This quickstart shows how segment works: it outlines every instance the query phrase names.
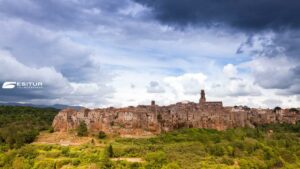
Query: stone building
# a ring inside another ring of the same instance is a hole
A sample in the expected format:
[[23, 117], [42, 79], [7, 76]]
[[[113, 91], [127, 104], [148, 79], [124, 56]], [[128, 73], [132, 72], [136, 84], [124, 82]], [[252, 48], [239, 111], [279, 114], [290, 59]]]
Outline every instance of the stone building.
[[223, 107], [222, 102], [206, 102], [205, 91], [201, 90], [199, 103], [187, 102], [181, 102], [165, 106], [159, 106], [155, 104], [155, 101], [151, 101], [151, 105], [140, 105], [136, 107], [131, 106], [123, 108], [113, 108], [113, 107], [101, 109], [82, 109], [78, 111], [71, 109], [65, 109], [59, 112], [53, 122], [54, 131], [60, 131], [64, 132], [68, 131], [72, 131], [78, 127], [80, 121], [85, 121], [90, 132], [94, 132], [103, 131], [107, 133], [125, 135], [151, 135], [174, 130], [180, 128], [207, 128], [219, 130], [223, 130], [236, 127], [255, 127], [256, 125], [272, 123], [296, 123], [300, 118], [299, 113], [285, 109], [274, 111], [270, 109], [256, 109], [232, 107]]
[[222, 101], [212, 101], [208, 102], [206, 101], [205, 92], [204, 90], [201, 90], [199, 103], [200, 107], [201, 107], [208, 110], [212, 110], [214, 109], [215, 111], [220, 110], [223, 108], [223, 105]]

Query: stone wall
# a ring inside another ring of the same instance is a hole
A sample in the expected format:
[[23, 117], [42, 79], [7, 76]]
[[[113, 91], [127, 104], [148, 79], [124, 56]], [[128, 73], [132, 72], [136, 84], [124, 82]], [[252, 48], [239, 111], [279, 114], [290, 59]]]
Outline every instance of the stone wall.
[[221, 130], [237, 127], [255, 127], [256, 125], [274, 123], [289, 123], [293, 124], [300, 120], [300, 114], [296, 112], [292, 112], [287, 109], [285, 109], [274, 111], [270, 109], [245, 109], [241, 107], [223, 107], [218, 104], [215, 106], [211, 105], [203, 106], [202, 105], [190, 102], [185, 103], [179, 103], [167, 106], [158, 106], [153, 103], [148, 106], [144, 106], [120, 108], [90, 109], [82, 109], [78, 111], [71, 109], [65, 109], [59, 112], [53, 122], [54, 131], [71, 131], [77, 128], [81, 120], [84, 121], [87, 125], [90, 132], [94, 132], [103, 131], [107, 133], [125, 135], [151, 135], [174, 130], [180, 128], [186, 128], [190, 127], [197, 128], [207, 128]]

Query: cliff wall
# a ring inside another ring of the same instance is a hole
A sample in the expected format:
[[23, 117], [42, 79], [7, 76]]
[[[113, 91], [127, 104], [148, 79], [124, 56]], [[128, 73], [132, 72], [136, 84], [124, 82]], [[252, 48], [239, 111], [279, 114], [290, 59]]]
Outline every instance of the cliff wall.
[[256, 125], [274, 123], [288, 123], [293, 124], [300, 120], [300, 114], [296, 111], [291, 111], [287, 109], [283, 109], [274, 111], [270, 109], [246, 109], [242, 107], [222, 107], [222, 105], [218, 104], [203, 105], [189, 102], [187, 103], [179, 103], [167, 106], [158, 106], [154, 104], [148, 106], [144, 106], [120, 108], [90, 109], [82, 109], [78, 111], [71, 109], [65, 109], [59, 112], [53, 122], [54, 131], [60, 131], [64, 132], [76, 129], [81, 121], [85, 122], [90, 132], [94, 132], [103, 131], [110, 134], [131, 135], [151, 135], [174, 130], [180, 128], [188, 127], [199, 128], [207, 128], [221, 130], [237, 127], [255, 127]]

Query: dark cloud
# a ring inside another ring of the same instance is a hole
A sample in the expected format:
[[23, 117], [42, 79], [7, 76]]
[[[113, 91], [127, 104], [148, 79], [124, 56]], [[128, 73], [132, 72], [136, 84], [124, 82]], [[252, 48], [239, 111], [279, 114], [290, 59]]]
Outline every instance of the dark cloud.
[[[280, 33], [276, 33], [278, 34], [274, 35], [273, 42], [273, 46], [276, 46], [277, 48], [271, 46], [270, 48], [274, 50], [277, 49], [281, 49], [283, 54], [286, 56], [291, 58], [292, 59], [296, 59], [298, 62], [300, 59], [300, 47], [299, 49], [300, 41], [300, 31], [299, 29], [297, 30], [290, 30]], [[270, 54], [269, 56], [271, 56]]]
[[[249, 34], [247, 40], [243, 43], [240, 46], [237, 51], [237, 53], [243, 53], [244, 49], [251, 48], [251, 52], [253, 55], [271, 57], [269, 58], [280, 56], [284, 56], [288, 57], [292, 59], [300, 59], [300, 50], [299, 46], [300, 42], [300, 32], [297, 28], [297, 30], [293, 30], [289, 29], [281, 32], [269, 32], [265, 33]], [[262, 48], [258, 49], [253, 48], [258, 42], [259, 44]], [[265, 34], [270, 34], [268, 35]]]
[[[299, 31], [300, 25], [300, 1], [288, 0], [230, 0], [226, 1], [218, 0], [188, 0], [184, 1], [180, 0], [134, 0], [150, 8], [155, 19], [159, 20], [161, 23], [182, 29], [190, 26], [195, 27], [202, 27], [232, 30], [245, 33], [248, 37], [246, 41], [240, 45], [236, 52], [238, 54], [250, 52], [253, 60], [268, 61], [266, 62], [261, 62], [261, 69], [252, 67], [255, 83], [266, 89], [275, 89], [284, 90], [283, 93], [296, 94], [300, 93], [298, 86], [300, 77], [299, 69], [300, 65], [300, 35]], [[277, 58], [287, 57], [286, 62], [282, 63]], [[245, 48], [251, 48], [251, 50], [245, 52]], [[257, 42], [259, 42], [260, 48], [257, 48]], [[271, 59], [260, 60], [264, 57]]]
[[184, 27], [189, 25], [214, 26], [222, 26], [224, 25], [244, 30], [261, 30], [268, 29], [279, 30], [286, 27], [293, 28], [299, 28], [300, 24], [300, 21], [298, 17], [300, 14], [300, 1], [290, 0], [226, 0], [184, 0], [186, 1], [178, 0], [134, 0], [151, 8], [155, 18], [156, 18], [163, 23], [180, 27]]

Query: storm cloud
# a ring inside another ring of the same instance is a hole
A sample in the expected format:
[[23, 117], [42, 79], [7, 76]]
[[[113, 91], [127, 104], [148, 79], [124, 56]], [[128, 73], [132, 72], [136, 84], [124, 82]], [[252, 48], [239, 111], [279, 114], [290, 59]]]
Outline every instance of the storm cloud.
[[299, 48], [300, 42], [300, 35], [299, 31], [300, 25], [300, 1], [288, 0], [227, 0], [189, 0], [185, 1], [177, 0], [134, 0], [144, 5], [151, 9], [153, 18], [157, 19], [160, 23], [184, 30], [190, 27], [195, 28], [210, 28], [227, 30], [233, 34], [242, 33], [248, 37], [237, 49], [237, 54], [247, 54], [252, 57], [251, 66], [248, 67], [253, 74], [255, 83], [266, 89], [278, 89], [282, 93], [295, 94], [300, 93], [299, 87], [294, 87], [299, 84], [300, 75], [298, 72], [300, 57], [300, 52]]
[[289, 0], [185, 0], [116, 0], [112, 1], [102, 0], [68, 0], [64, 1], [54, 0], [0, 0], [0, 84], [6, 81], [42, 81], [45, 88], [28, 90], [19, 89], [13, 90], [0, 90], [0, 102], [24, 102], [40, 104], [64, 104], [90, 106], [123, 106], [143, 104], [149, 104], [151, 100], [155, 100], [159, 104], [168, 104], [183, 100], [189, 100], [198, 101], [200, 88], [205, 88], [211, 100], [224, 100], [224, 105], [247, 104], [254, 106], [269, 105], [273, 106], [273, 102], [267, 100], [274, 97], [282, 101], [283, 106], [297, 105], [300, 92], [299, 84], [300, 80], [300, 30], [300, 22], [299, 17], [300, 2]]
[[152, 9], [154, 17], [163, 23], [180, 27], [184, 27], [189, 25], [208, 26], [206, 27], [217, 26], [227, 26], [243, 30], [252, 31], [257, 31], [269, 29], [275, 30], [279, 30], [287, 28], [299, 28], [300, 24], [300, 21], [298, 17], [300, 14], [300, 2], [293, 0], [225, 0], [188, 0], [184, 1], [180, 0], [134, 0], [137, 2], [147, 6]]

